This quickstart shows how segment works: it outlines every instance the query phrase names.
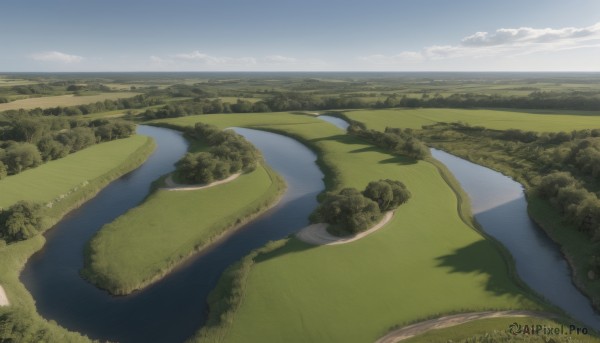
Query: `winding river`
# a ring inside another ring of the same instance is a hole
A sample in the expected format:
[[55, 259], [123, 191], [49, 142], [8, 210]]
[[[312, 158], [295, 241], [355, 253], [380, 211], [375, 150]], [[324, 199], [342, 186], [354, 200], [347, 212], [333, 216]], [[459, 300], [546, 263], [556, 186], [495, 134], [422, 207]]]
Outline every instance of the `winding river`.
[[525, 198], [522, 185], [503, 174], [470, 162], [439, 150], [431, 149], [432, 156], [447, 166], [470, 197], [474, 216], [485, 232], [489, 234], [505, 246], [514, 258], [518, 275], [530, 287], [549, 301], [588, 327], [600, 331], [600, 315], [593, 310], [590, 300], [581, 293], [572, 282], [570, 267], [561, 253], [559, 246], [550, 239], [529, 217], [527, 211], [527, 202]]
[[[124, 342], [181, 342], [192, 335], [205, 321], [207, 312], [206, 299], [224, 269], [266, 242], [283, 238], [308, 224], [308, 216], [317, 205], [316, 195], [324, 189], [322, 174], [315, 163], [316, 155], [297, 141], [281, 135], [249, 129], [235, 129], [261, 150], [266, 160], [286, 181], [288, 189], [277, 205], [204, 253], [193, 258], [162, 280], [141, 291], [125, 297], [114, 297], [81, 279], [79, 273], [83, 265], [82, 254], [85, 244], [101, 227], [141, 202], [148, 193], [150, 183], [173, 169], [173, 164], [187, 151], [187, 143], [177, 131], [140, 125], [138, 133], [154, 137], [158, 149], [141, 167], [110, 184], [95, 197], [67, 216], [46, 235], [47, 241], [43, 249], [31, 257], [21, 275], [21, 280], [34, 297], [39, 313], [46, 318], [54, 320], [66, 328], [84, 333], [92, 338]], [[288, 158], [293, 151], [294, 159]]]
[[[41, 251], [32, 256], [21, 275], [22, 281], [35, 298], [38, 311], [46, 318], [54, 320], [64, 327], [84, 333], [93, 338], [126, 342], [181, 342], [193, 334], [207, 318], [206, 298], [225, 268], [268, 241], [283, 238], [305, 226], [308, 222], [307, 217], [317, 204], [316, 195], [323, 190], [322, 174], [315, 163], [316, 156], [303, 145], [292, 139], [276, 134], [248, 129], [235, 129], [260, 149], [270, 165], [285, 178], [288, 188], [279, 204], [229, 237], [219, 242], [206, 252], [191, 259], [162, 280], [141, 291], [125, 297], [114, 297], [84, 281], [78, 274], [83, 265], [82, 252], [85, 245], [98, 229], [141, 202], [148, 193], [150, 183], [173, 169], [173, 163], [185, 153], [188, 145], [177, 131], [140, 125], [138, 133], [154, 137], [158, 147], [152, 156], [139, 168], [112, 183], [80, 208], [72, 212], [46, 234], [47, 242]], [[574, 317], [590, 327], [600, 329], [600, 318], [592, 309], [589, 301], [571, 283], [569, 268], [557, 247], [529, 220], [521, 185], [499, 173], [437, 150], [432, 150], [432, 154], [452, 171], [471, 198], [475, 216], [485, 231], [503, 243], [514, 257], [518, 274], [529, 286]], [[348, 126], [346, 122], [336, 117], [318, 116], [343, 129]]]

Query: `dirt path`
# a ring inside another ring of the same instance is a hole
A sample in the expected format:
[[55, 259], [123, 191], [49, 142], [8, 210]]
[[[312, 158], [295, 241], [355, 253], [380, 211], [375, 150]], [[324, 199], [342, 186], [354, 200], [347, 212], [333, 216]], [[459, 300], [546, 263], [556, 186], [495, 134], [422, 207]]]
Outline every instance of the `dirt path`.
[[10, 304], [7, 297], [5, 292], [2, 286], [0, 284], [0, 307], [3, 306], [9, 306]]
[[362, 238], [376, 231], [381, 228], [391, 220], [393, 216], [393, 211], [387, 211], [384, 216], [383, 219], [374, 226], [367, 230], [355, 235], [346, 237], [339, 237], [329, 234], [326, 229], [328, 224], [322, 223], [314, 224], [301, 229], [296, 235], [297, 238], [307, 243], [317, 245], [333, 245], [346, 244]]
[[379, 339], [374, 343], [393, 343], [401, 341], [432, 330], [446, 328], [477, 320], [489, 318], [514, 317], [532, 317], [544, 319], [553, 319], [559, 316], [549, 313], [520, 310], [512, 310], [510, 311], [494, 311], [476, 312], [453, 315], [446, 316], [421, 322], [397, 329]]
[[167, 187], [161, 189], [172, 191], [187, 191], [198, 190], [212, 187], [233, 181], [241, 175], [241, 173], [232, 174], [232, 175], [225, 179], [213, 182], [209, 184], [201, 185], [188, 185], [176, 183], [172, 178], [172, 173], [165, 179], [165, 183]]

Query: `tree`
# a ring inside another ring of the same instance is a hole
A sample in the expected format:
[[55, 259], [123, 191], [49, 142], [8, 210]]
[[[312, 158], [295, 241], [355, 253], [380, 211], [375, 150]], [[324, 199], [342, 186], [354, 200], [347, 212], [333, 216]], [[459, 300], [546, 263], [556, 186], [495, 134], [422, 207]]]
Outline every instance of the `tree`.
[[9, 174], [16, 174], [26, 169], [36, 167], [42, 163], [41, 154], [35, 145], [28, 143], [14, 143], [5, 150], [4, 162], [6, 165]]
[[406, 187], [402, 182], [386, 179], [384, 180], [374, 181], [369, 183], [363, 193], [364, 196], [376, 202], [382, 212], [392, 210], [404, 203], [410, 198], [410, 193]]
[[357, 190], [353, 188], [344, 188], [337, 194], [330, 193], [323, 202], [315, 211], [311, 216], [312, 221], [321, 221], [331, 224], [332, 231], [342, 234], [354, 234], [365, 230], [373, 223], [377, 221], [382, 216], [377, 203], [365, 197]]
[[0, 234], [6, 241], [15, 241], [27, 239], [37, 234], [42, 227], [43, 220], [42, 213], [42, 207], [38, 204], [24, 201], [20, 201], [7, 209], [7, 210], [0, 211]]
[[4, 178], [8, 175], [8, 170], [6, 165], [1, 161], [0, 162], [0, 180]]

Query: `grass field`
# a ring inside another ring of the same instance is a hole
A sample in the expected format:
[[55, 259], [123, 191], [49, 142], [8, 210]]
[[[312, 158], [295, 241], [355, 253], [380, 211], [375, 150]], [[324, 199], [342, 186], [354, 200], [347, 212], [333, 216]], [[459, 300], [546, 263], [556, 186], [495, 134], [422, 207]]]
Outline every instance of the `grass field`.
[[[266, 342], [275, 341], [298, 342], [363, 342], [374, 341], [396, 325], [446, 313], [487, 309], [538, 309], [542, 307], [512, 280], [506, 263], [493, 242], [488, 241], [461, 220], [457, 211], [457, 198], [434, 165], [389, 155], [344, 133], [330, 124], [311, 117], [279, 113], [255, 115], [207, 115], [174, 119], [167, 122], [186, 126], [201, 121], [222, 127], [241, 126], [280, 131], [299, 138], [318, 150], [322, 163], [330, 168], [327, 172], [334, 180], [334, 187], [350, 186], [362, 189], [370, 181], [385, 178], [400, 180], [405, 183], [413, 195], [410, 201], [398, 209], [393, 219], [385, 228], [357, 242], [345, 245], [313, 247], [292, 238], [277, 250], [258, 256], [248, 276], [243, 299], [229, 326], [225, 325], [219, 334], [225, 334], [226, 342]], [[219, 341], [214, 335], [206, 341]]]
[[84, 183], [101, 176], [125, 161], [138, 149], [149, 141], [147, 137], [135, 135], [129, 138], [98, 144], [60, 159], [46, 163], [36, 168], [27, 170], [16, 175], [0, 180], [0, 207], [7, 207], [22, 199], [46, 204], [56, 200], [77, 188], [81, 188]]
[[117, 92], [115, 93], [101, 93], [96, 95], [84, 96], [65, 95], [40, 97], [18, 100], [7, 103], [0, 103], [0, 111], [23, 109], [46, 108], [61, 106], [62, 107], [81, 105], [107, 100], [112, 100], [133, 97], [139, 93], [123, 92]]
[[419, 129], [424, 125], [429, 125], [438, 122], [453, 122], [462, 121], [474, 126], [483, 126], [487, 128], [504, 130], [513, 128], [524, 130], [553, 132], [600, 128], [600, 112], [574, 111], [541, 111], [529, 110], [525, 111], [465, 109], [386, 109], [384, 110], [361, 110], [344, 112], [350, 118], [365, 123], [369, 128], [382, 131], [387, 127], [398, 127]]
[[194, 252], [200, 250], [229, 229], [247, 220], [247, 218], [265, 209], [275, 200], [285, 187], [283, 181], [272, 171], [260, 165], [256, 170], [225, 184], [205, 189], [192, 191], [176, 191], [158, 190], [141, 205], [131, 210], [113, 222], [103, 227], [90, 243], [84, 274], [87, 279], [114, 294], [127, 294], [148, 284], [164, 275], [173, 267]]

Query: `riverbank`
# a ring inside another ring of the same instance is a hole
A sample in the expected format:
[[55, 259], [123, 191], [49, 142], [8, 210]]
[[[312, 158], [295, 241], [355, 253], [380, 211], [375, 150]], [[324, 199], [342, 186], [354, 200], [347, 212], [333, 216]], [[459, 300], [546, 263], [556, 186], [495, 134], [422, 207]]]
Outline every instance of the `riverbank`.
[[384, 227], [393, 217], [393, 211], [389, 211], [384, 214], [382, 219], [372, 227], [364, 231], [354, 235], [342, 237], [333, 235], [328, 232], [327, 229], [328, 224], [324, 223], [319, 223], [310, 225], [300, 230], [295, 236], [303, 242], [315, 245], [334, 245], [345, 244], [353, 242], [363, 238], [371, 234]]
[[87, 245], [85, 263], [82, 275], [93, 284], [115, 295], [125, 295], [144, 288], [161, 279], [174, 269], [192, 256], [210, 247], [212, 244], [263, 213], [276, 203], [285, 189], [285, 181], [266, 165], [259, 165], [256, 170], [225, 183], [221, 182], [218, 187], [204, 187], [184, 192], [173, 192], [177, 188], [160, 189], [153, 193], [140, 205], [103, 227]]
[[188, 191], [199, 190], [208, 188], [216, 186], [230, 182], [238, 178], [238, 177], [243, 174], [239, 173], [233, 174], [223, 180], [215, 181], [209, 184], [199, 185], [193, 185], [176, 183], [173, 179], [173, 174], [171, 173], [166, 177], [164, 182], [166, 186], [161, 189], [173, 191]]
[[[120, 140], [99, 144], [66, 157], [74, 160], [69, 162], [83, 173], [86, 169], [88, 174], [96, 175], [83, 186], [64, 192], [65, 196], [58, 202], [54, 202], [52, 207], [46, 210], [48, 218], [44, 223], [45, 230], [50, 228], [67, 214], [93, 197], [111, 182], [136, 168], [151, 155], [155, 147], [154, 141], [150, 138], [145, 136], [135, 136], [130, 139]], [[5, 290], [11, 294], [10, 307], [4, 307], [0, 317], [0, 326], [19, 328], [19, 334], [36, 337], [40, 340], [51, 342], [59, 341], [82, 342], [89, 342], [90, 340], [78, 333], [69, 331], [53, 322], [47, 321], [38, 314], [34, 300], [29, 292], [20, 281], [20, 274], [29, 258], [44, 247], [46, 241], [43, 235], [38, 235], [25, 241], [16, 242], [0, 248], [0, 280]], [[52, 183], [54, 178], [64, 180], [64, 172], [56, 173], [54, 168], [53, 161], [30, 171], [47, 175], [37, 175], [43, 183], [51, 183], [50, 188], [58, 185]], [[27, 187], [39, 190], [36, 182], [26, 182]], [[19, 336], [8, 336], [19, 341]], [[21, 188], [22, 196], [26, 196], [26, 192]], [[99, 160], [95, 163], [90, 163], [95, 158]], [[41, 194], [35, 192], [31, 194]]]

